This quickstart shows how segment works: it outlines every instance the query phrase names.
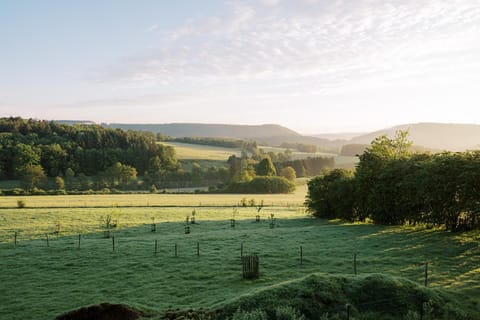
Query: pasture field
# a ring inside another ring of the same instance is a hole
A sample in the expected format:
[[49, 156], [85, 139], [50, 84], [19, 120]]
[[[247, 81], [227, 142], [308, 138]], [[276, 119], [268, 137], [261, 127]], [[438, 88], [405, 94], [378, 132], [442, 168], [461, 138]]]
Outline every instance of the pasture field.
[[240, 156], [240, 150], [235, 148], [226, 148], [204, 145], [190, 144], [174, 142], [161, 142], [161, 144], [174, 147], [175, 149], [177, 159], [182, 160], [187, 159], [220, 160], [225, 161], [232, 155]]
[[281, 206], [286, 207], [303, 205], [307, 191], [307, 186], [304, 179], [299, 179], [299, 182], [294, 193], [288, 194], [272, 194], [268, 195], [262, 194], [141, 194], [137, 193], [133, 194], [88, 195], [30, 196], [0, 196], [0, 208], [12, 208], [17, 207], [17, 201], [24, 200], [26, 204], [27, 208], [41, 208], [62, 207], [69, 208], [82, 207], [86, 208], [91, 207], [152, 207], [159, 206], [163, 207], [176, 206], [185, 207], [222, 206], [238, 206], [242, 198], [250, 199], [254, 199], [256, 203], [260, 203], [263, 199], [265, 206]]
[[[255, 222], [256, 208], [238, 207], [235, 214], [236, 226], [232, 228], [230, 222], [235, 208], [217, 206], [196, 208], [196, 224], [190, 224], [190, 234], [185, 234], [185, 216], [192, 214], [192, 207], [125, 207], [103, 208], [88, 206], [84, 208], [45, 208], [25, 209], [5, 208], [0, 210], [0, 290], [1, 294], [0, 319], [51, 319], [64, 312], [84, 306], [106, 302], [127, 304], [144, 311], [156, 314], [171, 308], [217, 308], [259, 291], [315, 273], [340, 275], [353, 273], [353, 255], [357, 252], [359, 274], [376, 273], [405, 277], [422, 285], [424, 273], [424, 261], [429, 261], [429, 287], [447, 289], [462, 299], [462, 309], [480, 311], [480, 235], [478, 231], [463, 234], [447, 233], [439, 230], [409, 227], [389, 227], [364, 224], [348, 224], [309, 218], [301, 206], [281, 207], [265, 207], [260, 211], [261, 221]], [[241, 279], [240, 249], [243, 242], [243, 254], [258, 254], [260, 261], [260, 280], [246, 281]], [[101, 218], [108, 214], [119, 219], [117, 228], [113, 229], [115, 240], [115, 252], [112, 246], [112, 239], [103, 238]], [[273, 213], [275, 220], [275, 228], [270, 228], [269, 218]], [[54, 233], [56, 222], [62, 225], [59, 235]], [[152, 217], [157, 225], [155, 233], [151, 231]], [[158, 253], [154, 254], [154, 241], [158, 240]], [[15, 230], [18, 234], [16, 247], [13, 236]], [[78, 234], [81, 234], [81, 249], [78, 248]], [[300, 245], [304, 254], [300, 264]], [[45, 234], [49, 234], [48, 248]], [[197, 242], [200, 250], [197, 257]], [[177, 244], [177, 258], [174, 252]]]

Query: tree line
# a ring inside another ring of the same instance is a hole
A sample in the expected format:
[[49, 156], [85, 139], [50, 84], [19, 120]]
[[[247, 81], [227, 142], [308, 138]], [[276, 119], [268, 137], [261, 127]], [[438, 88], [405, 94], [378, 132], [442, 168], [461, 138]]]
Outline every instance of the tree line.
[[235, 148], [244, 149], [250, 151], [257, 147], [256, 141], [246, 141], [238, 139], [225, 138], [205, 137], [187, 137], [175, 138], [157, 135], [157, 139], [161, 141], [167, 141], [183, 143], [192, 144], [213, 146], [227, 148]]
[[399, 131], [393, 139], [383, 136], [378, 138], [359, 156], [360, 160], [355, 172], [337, 169], [309, 181], [306, 203], [309, 211], [318, 217], [330, 219], [337, 218], [353, 221], [357, 220], [362, 221], [369, 219], [376, 223], [389, 225], [412, 224], [420, 223], [435, 226], [444, 226], [447, 230], [458, 231], [480, 227], [480, 151], [429, 153], [411, 153], [411, 142], [407, 140], [408, 131]]

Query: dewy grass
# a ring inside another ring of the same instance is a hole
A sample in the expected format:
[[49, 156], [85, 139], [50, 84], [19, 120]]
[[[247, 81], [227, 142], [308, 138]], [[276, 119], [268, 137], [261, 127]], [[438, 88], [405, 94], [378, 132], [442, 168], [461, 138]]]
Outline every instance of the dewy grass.
[[[464, 308], [480, 311], [480, 263], [479, 232], [473, 232], [462, 235], [418, 228], [377, 226], [365, 224], [345, 224], [308, 218], [300, 208], [266, 207], [260, 212], [261, 222], [255, 222], [256, 208], [238, 208], [233, 217], [233, 208], [207, 207], [196, 209], [196, 223], [189, 225], [191, 233], [185, 235], [185, 217], [193, 212], [191, 207], [154, 208], [126, 207], [122, 208], [81, 208], [5, 209], [0, 212], [0, 319], [51, 319], [64, 312], [84, 306], [105, 302], [127, 304], [144, 311], [158, 313], [169, 308], [217, 308], [234, 301], [239, 297], [285, 281], [292, 281], [311, 273], [319, 273], [337, 275], [353, 274], [353, 255], [357, 252], [357, 269], [359, 274], [378, 273], [406, 278], [420, 284], [424, 281], [424, 262], [429, 261], [428, 286], [436, 288], [448, 288], [450, 292], [460, 297]], [[258, 254], [260, 261], [260, 279], [253, 281], [242, 281], [240, 251], [241, 243], [245, 254]], [[118, 217], [118, 227], [111, 230], [115, 240], [115, 252], [112, 246], [112, 238], [103, 238], [100, 217], [111, 213], [114, 219]], [[268, 218], [273, 214], [276, 219], [275, 229], [270, 228]], [[54, 233], [57, 221], [62, 225], [59, 235]], [[157, 225], [156, 232], [151, 232], [151, 224], [154, 220]], [[15, 230], [18, 234], [17, 247], [13, 243]], [[155, 239], [158, 243], [157, 255], [153, 254]], [[300, 265], [300, 245], [303, 252], [303, 263]], [[231, 227], [230, 220], [234, 217], [236, 221], [235, 228]], [[78, 250], [78, 234], [81, 234], [81, 248]], [[49, 233], [49, 248], [45, 240]], [[197, 257], [197, 242], [201, 251]]]

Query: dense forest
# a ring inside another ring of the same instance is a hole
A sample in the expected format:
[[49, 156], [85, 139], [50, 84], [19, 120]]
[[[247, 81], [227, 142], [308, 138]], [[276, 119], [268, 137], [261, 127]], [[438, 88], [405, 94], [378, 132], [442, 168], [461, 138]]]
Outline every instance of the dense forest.
[[181, 137], [183, 138], [164, 137], [160, 136], [160, 140], [167, 141], [183, 143], [192, 144], [213, 146], [227, 148], [235, 148], [248, 150], [252, 150], [257, 147], [257, 143], [254, 141], [248, 141], [237, 139], [226, 138], [204, 137]]
[[337, 169], [309, 181], [306, 204], [313, 215], [323, 218], [339, 218], [352, 221], [369, 219], [376, 223], [389, 225], [425, 223], [434, 226], [443, 226], [448, 230], [464, 230], [480, 227], [480, 151], [456, 152], [446, 152], [434, 154], [426, 153], [412, 153], [406, 131], [399, 131], [393, 140], [383, 136], [376, 138], [360, 157], [360, 161], [355, 172]]
[[124, 131], [117, 129], [109, 129], [96, 125], [65, 125], [52, 122], [17, 118], [0, 118], [0, 178], [5, 179], [18, 179], [24, 182], [24, 188], [37, 187], [37, 182], [48, 177], [63, 177], [71, 182], [85, 179], [90, 176], [96, 176], [95, 185], [110, 186], [113, 179], [119, 182], [134, 181], [137, 175], [153, 176], [177, 169], [177, 164], [174, 149], [157, 143], [155, 137], [152, 133], [144, 132]]

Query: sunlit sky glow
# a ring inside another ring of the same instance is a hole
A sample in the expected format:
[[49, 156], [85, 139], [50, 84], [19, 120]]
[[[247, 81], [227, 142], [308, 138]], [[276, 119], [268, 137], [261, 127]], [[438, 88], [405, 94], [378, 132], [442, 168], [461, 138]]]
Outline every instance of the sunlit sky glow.
[[419, 122], [480, 123], [480, 0], [212, 0], [200, 1], [92, 0], [72, 1], [0, 0], [0, 116], [18, 116], [42, 119], [79, 119], [99, 122], [152, 123], [186, 122], [251, 124], [278, 123], [302, 133], [369, 131], [399, 124]]

